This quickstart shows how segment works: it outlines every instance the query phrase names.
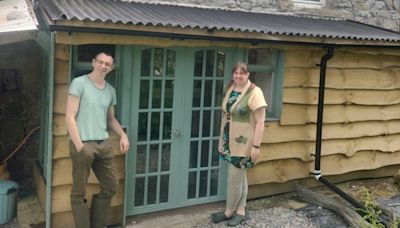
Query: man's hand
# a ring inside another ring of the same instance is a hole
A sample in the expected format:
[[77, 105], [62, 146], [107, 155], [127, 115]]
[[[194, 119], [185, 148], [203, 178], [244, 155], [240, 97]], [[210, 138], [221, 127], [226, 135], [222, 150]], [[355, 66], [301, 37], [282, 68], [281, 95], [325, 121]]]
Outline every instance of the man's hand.
[[81, 152], [84, 146], [83, 142], [80, 142], [80, 144], [76, 146], [75, 145], [76, 150], [78, 153]]
[[120, 143], [120, 149], [121, 153], [125, 154], [129, 149], [129, 142], [128, 138], [126, 134], [124, 134], [121, 136]]

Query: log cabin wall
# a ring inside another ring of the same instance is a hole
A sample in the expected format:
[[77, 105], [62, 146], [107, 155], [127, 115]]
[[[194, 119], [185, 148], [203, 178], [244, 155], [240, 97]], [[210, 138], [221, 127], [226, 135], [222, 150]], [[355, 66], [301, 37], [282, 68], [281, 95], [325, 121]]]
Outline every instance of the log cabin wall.
[[[335, 183], [349, 179], [387, 176], [391, 176], [399, 168], [400, 150], [400, 143], [398, 139], [400, 135], [400, 50], [358, 49], [340, 49], [335, 50], [334, 56], [328, 63], [326, 77], [326, 83], [322, 143], [321, 173], [325, 176], [331, 176]], [[316, 66], [325, 52], [320, 50], [288, 48], [286, 52], [283, 99], [282, 114], [279, 122], [267, 122], [264, 133], [260, 162], [255, 169], [250, 170], [248, 175], [250, 188], [249, 195], [253, 198], [292, 190], [293, 182], [301, 181], [313, 187], [319, 183], [308, 174], [314, 170], [314, 161], [316, 130], [319, 77], [319, 67]]]
[[[70, 45], [56, 44], [55, 51], [54, 93], [53, 126], [53, 158], [52, 181], [52, 204], [51, 216], [52, 228], [63, 227], [74, 227], [73, 219], [70, 204], [70, 193], [72, 181], [72, 162], [69, 153], [69, 139], [67, 134], [67, 130], [65, 122], [65, 112], [70, 76]], [[119, 151], [119, 139], [116, 135], [111, 133], [111, 138], [113, 145], [115, 161], [119, 175], [120, 182], [117, 194], [113, 197], [111, 205], [112, 207], [112, 215], [110, 215], [110, 224], [121, 224], [123, 216], [124, 188], [125, 158]], [[88, 183], [87, 190], [88, 205], [91, 205], [91, 199], [93, 194], [99, 192], [99, 186], [95, 175], [91, 172]]]
[[[396, 140], [400, 135], [400, 94], [398, 90], [400, 86], [400, 51], [393, 50], [361, 49], [346, 49], [342, 48], [335, 51], [334, 57], [329, 61], [327, 70], [321, 168], [322, 174], [330, 177], [333, 182], [337, 182], [359, 178], [389, 176], [399, 169], [398, 160], [400, 156], [400, 141]], [[285, 64], [282, 115], [280, 121], [266, 122], [259, 164], [248, 172], [250, 189], [249, 197], [254, 198], [284, 192], [291, 191], [294, 182], [300, 181], [309, 186], [319, 185], [309, 173], [314, 170], [314, 158], [316, 127], [319, 75], [319, 61], [326, 51], [311, 47], [269, 46], [285, 50]], [[74, 227], [69, 200], [69, 196], [72, 180], [71, 176], [72, 164], [69, 155], [69, 145], [65, 120], [65, 103], [68, 95], [70, 50], [70, 44], [57, 44], [55, 50], [55, 77], [53, 131], [52, 227]], [[112, 202], [113, 210], [112, 223], [120, 223], [123, 215], [124, 189], [124, 156], [119, 155], [116, 149], [116, 161], [120, 175], [120, 187], [117, 195]], [[89, 204], [93, 193], [98, 191], [97, 179], [93, 175], [89, 178], [88, 193]], [[118, 149], [118, 140], [115, 135], [111, 137], [115, 144], [114, 148]]]

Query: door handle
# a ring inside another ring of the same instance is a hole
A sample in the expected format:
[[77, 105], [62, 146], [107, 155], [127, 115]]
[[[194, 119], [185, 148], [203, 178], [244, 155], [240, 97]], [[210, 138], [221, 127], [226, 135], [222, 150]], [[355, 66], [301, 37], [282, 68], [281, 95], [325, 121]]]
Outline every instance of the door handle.
[[176, 137], [180, 137], [181, 135], [181, 131], [180, 131], [177, 129], [175, 129], [173, 133], [173, 136]]

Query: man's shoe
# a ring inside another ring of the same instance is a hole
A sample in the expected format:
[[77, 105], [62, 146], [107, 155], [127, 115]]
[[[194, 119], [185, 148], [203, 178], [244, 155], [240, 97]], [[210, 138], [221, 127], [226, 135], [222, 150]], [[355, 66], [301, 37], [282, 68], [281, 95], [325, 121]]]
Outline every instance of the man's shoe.
[[231, 219], [233, 217], [226, 217], [225, 213], [224, 212], [224, 211], [220, 212], [219, 212], [211, 214], [211, 220], [215, 223], [217, 223]]
[[227, 223], [228, 226], [236, 226], [249, 219], [250, 218], [246, 215], [235, 214]]

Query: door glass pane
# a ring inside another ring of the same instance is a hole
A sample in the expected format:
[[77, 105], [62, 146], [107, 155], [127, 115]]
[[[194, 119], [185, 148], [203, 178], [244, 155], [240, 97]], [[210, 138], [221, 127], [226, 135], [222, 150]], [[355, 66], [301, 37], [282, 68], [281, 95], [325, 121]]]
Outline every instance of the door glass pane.
[[200, 119], [200, 112], [198, 111], [193, 111], [192, 114], [192, 120], [191, 133], [191, 137], [197, 137], [199, 136], [199, 132], [200, 128], [199, 129]]
[[162, 76], [163, 74], [163, 65], [164, 53], [164, 49], [160, 48], [155, 48], [154, 55], [154, 70], [153, 75], [156, 76]]
[[223, 80], [217, 80], [215, 83], [215, 87], [213, 95], [214, 97], [214, 106], [221, 106], [222, 104], [222, 97], [223, 93], [222, 95], [223, 87]]
[[155, 140], [159, 139], [159, 135], [160, 121], [160, 113], [158, 112], [153, 112], [151, 116], [151, 140]]
[[191, 141], [190, 148], [190, 159], [189, 166], [190, 168], [194, 168], [197, 167], [198, 153], [198, 143], [197, 141], [193, 141], [192, 143]]
[[208, 109], [207, 111], [203, 111], [203, 122], [202, 135], [203, 137], [207, 137], [210, 136], [210, 131], [212, 127], [211, 125], [210, 127], [211, 123], [211, 113]]
[[219, 140], [217, 139], [215, 140], [213, 140], [212, 148], [211, 152], [212, 158], [211, 165], [214, 166], [218, 166], [219, 164], [219, 157], [218, 146], [218, 142]]
[[163, 125], [163, 139], [171, 139], [172, 129], [172, 112], [164, 112]]
[[168, 142], [168, 144], [163, 144], [162, 147], [161, 167], [161, 171], [169, 171], [170, 169], [170, 162], [171, 146]]
[[151, 176], [149, 177], [148, 178], [148, 183], [147, 200], [147, 204], [154, 204], [156, 203], [157, 189], [157, 176]]
[[160, 197], [159, 202], [161, 203], [166, 202], [168, 201], [169, 189], [169, 175], [161, 175], [160, 180], [160, 187], [159, 189], [160, 193]]
[[221, 115], [222, 115], [220, 110], [214, 110], [214, 117], [213, 132], [213, 136], [219, 136], [220, 133], [220, 129], [221, 117], [222, 119]]
[[200, 174], [200, 180], [199, 193], [199, 197], [203, 197], [207, 196], [207, 192], [208, 176], [208, 171], [201, 171]]
[[169, 77], [174, 77], [175, 73], [175, 66], [176, 52], [168, 49], [167, 52], [167, 57], [166, 76]]
[[141, 80], [140, 87], [140, 98], [141, 98], [139, 102], [139, 107], [140, 109], [144, 109], [148, 108], [149, 94], [150, 89], [149, 88], [149, 80]]
[[151, 62], [151, 53], [152, 49], [148, 48], [150, 49], [146, 49], [141, 52], [141, 71], [140, 76], [150, 76]]
[[213, 81], [211, 80], [206, 80], [205, 83], [204, 100], [203, 106], [206, 107], [211, 107], [212, 103], [211, 104], [212, 100], [213, 92], [212, 94], [213, 89], [212, 91], [213, 85]]
[[195, 54], [194, 76], [196, 77], [200, 77], [202, 76], [203, 66], [203, 58], [204, 54], [203, 51], [197, 51]]
[[200, 80], [194, 80], [193, 85], [193, 105], [191, 106], [195, 107], [199, 107], [200, 105], [201, 97], [202, 89], [201, 91], [202, 85], [202, 81]]
[[221, 52], [222, 51], [217, 51], [217, 77], [222, 77], [224, 76], [225, 62], [225, 53]]
[[137, 146], [136, 167], [136, 173], [139, 174], [145, 173], [146, 169], [146, 160], [147, 162], [146, 155], [146, 145], [140, 145], [142, 146]]
[[216, 169], [211, 171], [211, 175], [210, 192], [210, 196], [214, 196], [218, 194], [218, 186], [219, 174], [219, 170]]
[[147, 140], [147, 129], [148, 117], [147, 113], [139, 113], [138, 126], [138, 141], [143, 141]]
[[152, 108], [160, 108], [161, 106], [161, 99], [162, 81], [160, 80], [153, 80], [152, 100]]
[[135, 180], [135, 199], [134, 197], [135, 204], [133, 205], [137, 206], [141, 206], [144, 205], [144, 190], [145, 178], [143, 177], [137, 177]]
[[158, 144], [152, 144], [154, 145], [150, 145], [149, 165], [149, 172], [157, 172], [158, 170], [158, 155], [159, 153], [158, 148]]
[[189, 173], [188, 182], [188, 199], [196, 198], [196, 172], [191, 172]]
[[200, 166], [202, 167], [206, 167], [208, 166], [209, 156], [209, 141], [204, 141], [202, 142], [201, 155], [201, 162]]
[[173, 80], [166, 80], [165, 83], [164, 101], [164, 108], [172, 108], [173, 102], [174, 89], [174, 85]]
[[206, 77], [212, 77], [214, 74], [214, 52], [216, 51], [212, 50], [208, 50], [206, 53]]

